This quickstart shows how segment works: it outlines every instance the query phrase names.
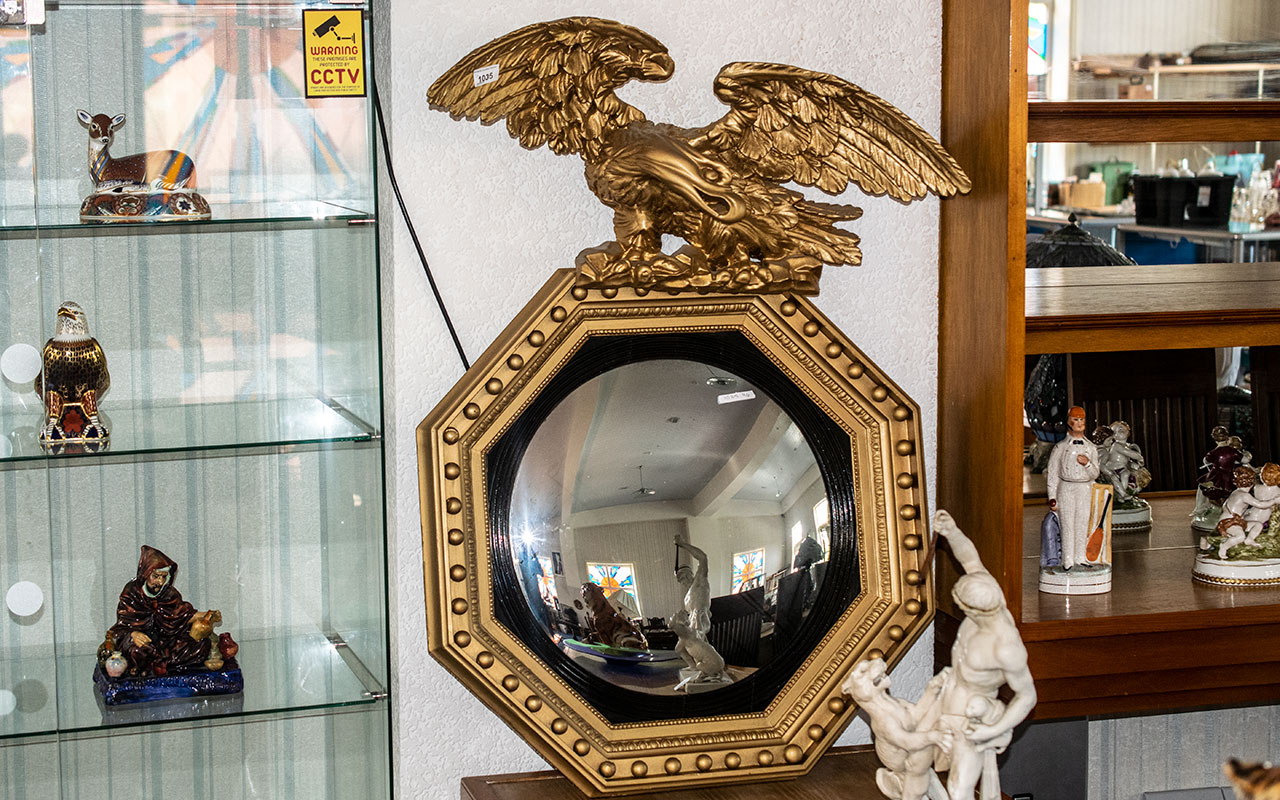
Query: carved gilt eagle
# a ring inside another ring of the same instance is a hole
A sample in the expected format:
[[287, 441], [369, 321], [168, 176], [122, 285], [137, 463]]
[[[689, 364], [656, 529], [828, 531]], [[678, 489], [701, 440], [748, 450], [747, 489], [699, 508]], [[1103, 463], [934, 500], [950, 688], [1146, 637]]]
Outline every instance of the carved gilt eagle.
[[[717, 121], [694, 130], [647, 120], [641, 111], [617, 98], [615, 90], [632, 80], [663, 81], [673, 74], [674, 62], [661, 42], [635, 27], [592, 17], [574, 17], [526, 26], [474, 50], [434, 82], [426, 95], [432, 106], [487, 125], [505, 118], [510, 134], [529, 150], [545, 145], [559, 155], [580, 154], [590, 190], [613, 211], [616, 240], [579, 253], [577, 282], [580, 286], [816, 293], [822, 264], [857, 265], [862, 261], [857, 236], [835, 225], [862, 216], [855, 206], [812, 201], [780, 184], [792, 182], [836, 195], [853, 182], [867, 195], [888, 195], [902, 202], [969, 191], [970, 180], [943, 147], [907, 115], [879, 97], [838, 77], [781, 64], [736, 61], [721, 68], [713, 91], [731, 110]], [[676, 235], [689, 243], [669, 256], [662, 251], [662, 235]]]

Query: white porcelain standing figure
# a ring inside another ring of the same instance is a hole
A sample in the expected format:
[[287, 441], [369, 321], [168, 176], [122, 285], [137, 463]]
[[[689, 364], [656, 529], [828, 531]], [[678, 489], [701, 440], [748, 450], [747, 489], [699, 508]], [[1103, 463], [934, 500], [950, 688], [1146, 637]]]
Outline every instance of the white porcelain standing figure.
[[710, 610], [709, 559], [702, 549], [682, 541], [677, 537], [674, 542], [678, 549], [689, 552], [699, 564], [695, 570], [687, 565], [676, 568], [676, 579], [686, 591], [684, 605], [691, 627], [705, 636], [710, 630], [711, 623]]
[[[951, 653], [951, 664], [932, 679], [919, 703], [913, 704], [888, 696], [882, 664], [874, 660], [858, 665], [843, 686], [869, 716], [878, 754], [886, 768], [877, 772], [877, 784], [890, 800], [973, 800], [978, 790], [980, 800], [1000, 800], [997, 756], [1009, 745], [1014, 727], [1026, 718], [1036, 703], [1036, 692], [1027, 661], [1027, 653], [998, 582], [983, 566], [976, 548], [946, 511], [939, 510], [933, 517], [934, 530], [948, 541], [953, 555], [965, 573], [956, 582], [952, 594], [965, 616], [958, 629]], [[945, 795], [938, 792], [936, 772], [949, 772]], [[1011, 693], [1007, 704], [998, 698], [1001, 688], [1007, 685]], [[921, 761], [927, 754], [933, 759], [931, 771]]]
[[[1111, 490], [1109, 484], [1101, 486], [1095, 483], [1100, 474], [1100, 456], [1097, 448], [1085, 435], [1085, 412], [1080, 406], [1073, 406], [1068, 413], [1068, 436], [1054, 446], [1046, 472], [1050, 512], [1058, 517], [1061, 548], [1060, 565], [1041, 567], [1039, 591], [1060, 594], [1095, 594], [1110, 591], [1111, 583], [1110, 548], [1110, 514]], [[1051, 565], [1052, 557], [1041, 561]]]
[[[939, 726], [953, 733], [947, 788], [951, 800], [968, 800], [981, 783], [980, 800], [999, 800], [1000, 796], [996, 757], [1008, 744], [1012, 731], [1030, 712], [1036, 703], [1036, 692], [1018, 629], [1007, 607], [1001, 586], [982, 564], [975, 546], [964, 534], [947, 512], [940, 510], [933, 516], [934, 529], [948, 541], [952, 554], [965, 572], [957, 581], [951, 593], [966, 617], [959, 626], [951, 655], [952, 666], [944, 670], [944, 685], [941, 693]], [[1006, 705], [996, 698], [1001, 687], [1007, 684], [1013, 695]], [[940, 772], [944, 766], [941, 758], [934, 764]]]

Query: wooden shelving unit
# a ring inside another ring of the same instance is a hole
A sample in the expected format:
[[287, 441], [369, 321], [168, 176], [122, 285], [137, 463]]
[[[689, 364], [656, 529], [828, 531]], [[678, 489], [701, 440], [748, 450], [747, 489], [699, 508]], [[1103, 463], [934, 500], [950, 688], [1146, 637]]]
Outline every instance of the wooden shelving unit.
[[[1280, 700], [1280, 590], [1208, 591], [1190, 580], [1191, 545], [1143, 546], [1116, 552], [1114, 591], [1101, 598], [1055, 598], [1037, 593], [1035, 559], [1028, 559], [1027, 525], [1037, 524], [1045, 509], [1024, 503], [1022, 467], [1022, 402], [1025, 355], [1044, 352], [1091, 352], [1280, 344], [1280, 264], [1208, 265], [1201, 269], [1144, 268], [1124, 270], [1044, 270], [1029, 278], [1025, 269], [1025, 151], [1028, 141], [1111, 142], [1280, 140], [1280, 102], [1026, 102], [1027, 0], [944, 0], [943, 141], [975, 181], [972, 194], [942, 203], [941, 238], [938, 506], [949, 510], [977, 543], [985, 562], [1004, 587], [1011, 612], [1020, 624], [1040, 698], [1034, 717], [1051, 718]], [[946, 661], [958, 617], [949, 593], [957, 576], [949, 557], [938, 561], [937, 659]], [[1175, 510], [1165, 510], [1162, 531], [1173, 540], [1191, 535]]]

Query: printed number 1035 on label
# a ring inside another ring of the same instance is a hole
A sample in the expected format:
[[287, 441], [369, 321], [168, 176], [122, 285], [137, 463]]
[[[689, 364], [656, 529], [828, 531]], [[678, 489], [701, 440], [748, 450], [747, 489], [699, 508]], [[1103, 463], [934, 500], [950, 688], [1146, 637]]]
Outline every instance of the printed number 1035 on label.
[[474, 87], [478, 87], [496, 81], [499, 76], [499, 64], [494, 64], [473, 71], [473, 79]]

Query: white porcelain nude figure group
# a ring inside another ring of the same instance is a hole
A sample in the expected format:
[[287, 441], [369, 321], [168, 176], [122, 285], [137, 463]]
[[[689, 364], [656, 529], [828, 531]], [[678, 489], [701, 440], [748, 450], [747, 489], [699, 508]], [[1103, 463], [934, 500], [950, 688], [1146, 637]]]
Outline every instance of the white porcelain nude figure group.
[[[956, 581], [952, 595], [965, 614], [952, 648], [952, 664], [931, 679], [920, 699], [914, 703], [889, 695], [890, 683], [884, 660], [877, 658], [859, 663], [842, 686], [868, 716], [877, 754], [883, 766], [876, 774], [877, 787], [892, 800], [972, 800], [977, 789], [981, 800], [1000, 800], [996, 756], [1008, 746], [1014, 729], [1030, 712], [1037, 701], [1026, 652], [997, 580], [983, 566], [976, 549], [947, 512], [939, 510], [933, 519], [934, 530], [948, 541], [952, 554], [966, 573]], [[1007, 704], [996, 695], [1006, 683], [1013, 694]], [[937, 773], [948, 772], [945, 788]]]

